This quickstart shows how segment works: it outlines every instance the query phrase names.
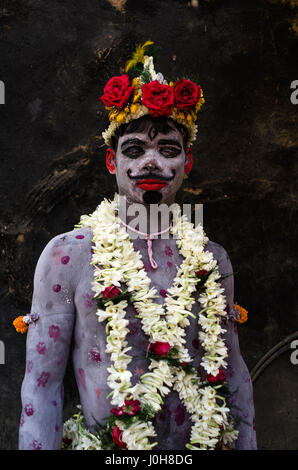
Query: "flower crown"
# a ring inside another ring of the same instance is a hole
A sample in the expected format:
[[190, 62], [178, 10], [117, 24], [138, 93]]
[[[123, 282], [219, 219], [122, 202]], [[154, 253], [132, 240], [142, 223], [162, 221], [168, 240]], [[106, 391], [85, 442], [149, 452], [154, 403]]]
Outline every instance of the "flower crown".
[[131, 59], [127, 62], [125, 72], [131, 71], [136, 74], [140, 74], [131, 79], [127, 74], [112, 77], [105, 86], [103, 94], [100, 98], [109, 112], [110, 125], [102, 134], [104, 141], [108, 146], [112, 146], [112, 138], [119, 126], [149, 114], [154, 117], [165, 116], [170, 118], [186, 127], [188, 131], [187, 146], [191, 145], [196, 138], [197, 128], [196, 121], [198, 112], [205, 101], [201, 87], [187, 79], [180, 79], [175, 82], [167, 82], [161, 73], [156, 73], [153, 61], [153, 56], [149, 55], [153, 45], [153, 41], [147, 41], [142, 45], [138, 45]]

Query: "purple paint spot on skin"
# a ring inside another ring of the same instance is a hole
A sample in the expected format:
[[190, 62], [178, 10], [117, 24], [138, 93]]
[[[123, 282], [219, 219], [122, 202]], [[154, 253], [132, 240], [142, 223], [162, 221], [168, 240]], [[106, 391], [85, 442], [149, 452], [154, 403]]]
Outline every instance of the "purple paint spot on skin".
[[57, 406], [57, 402], [54, 400], [53, 402], [52, 400], [52, 405], [55, 406]]
[[39, 354], [44, 355], [45, 355], [45, 354], [47, 350], [46, 346], [44, 342], [40, 342], [36, 345], [36, 349]]
[[64, 360], [64, 356], [62, 355], [61, 355], [56, 363], [57, 366], [61, 366], [59, 365], [63, 364]]
[[130, 325], [129, 329], [130, 328], [129, 334], [132, 336], [136, 335], [139, 331], [139, 327], [138, 322], [134, 321], [131, 321]]
[[61, 289], [61, 285], [57, 284], [54, 284], [52, 288], [54, 292], [58, 293]]
[[41, 387], [45, 387], [47, 383], [50, 376], [50, 373], [46, 372], [42, 372], [42, 373], [38, 379], [37, 378], [38, 387], [43, 386]]
[[163, 421], [169, 420], [171, 415], [171, 411], [169, 409], [167, 405], [164, 405], [161, 412], [158, 415], [158, 417], [161, 421], [165, 422]]
[[55, 431], [58, 432], [59, 430], [59, 426], [57, 424], [55, 427]]
[[247, 372], [245, 372], [243, 376], [243, 379], [245, 383], [249, 383], [251, 381], [250, 374]]
[[35, 450], [41, 450], [42, 448], [42, 444], [36, 440], [32, 440], [34, 441], [30, 444], [34, 451]]
[[84, 235], [78, 235], [77, 234], [76, 239], [84, 239], [85, 238]]
[[144, 266], [145, 273], [146, 272], [150, 272], [151, 271], [151, 267], [150, 263], [146, 263], [145, 261]]
[[83, 293], [84, 305], [88, 308], [92, 308], [94, 304], [95, 306], [95, 301], [93, 299], [93, 295], [88, 293], [84, 294]]
[[28, 362], [27, 368], [27, 372], [30, 374], [32, 370], [33, 364], [33, 363], [30, 359]]
[[86, 382], [85, 373], [84, 369], [80, 368], [78, 369], [79, 377], [79, 381], [81, 386], [86, 390]]
[[249, 417], [249, 413], [246, 409], [242, 414], [242, 417], [245, 419]]
[[101, 357], [99, 351], [96, 349], [94, 348], [89, 350], [88, 355], [89, 359], [97, 363], [100, 363], [101, 361]]
[[226, 376], [230, 378], [233, 377], [234, 373], [234, 371], [233, 367], [229, 365], [227, 369]]
[[234, 329], [234, 333], [237, 335], [238, 335], [238, 331], [236, 322], [234, 322], [233, 325]]
[[61, 259], [61, 263], [65, 265], [68, 264], [68, 263], [70, 259], [70, 257], [68, 256], [63, 256]]
[[24, 416], [22, 412], [20, 420], [20, 427], [22, 427], [24, 423]]
[[167, 298], [167, 291], [165, 289], [161, 289], [160, 291], [160, 295], [165, 298], [166, 296]]
[[173, 254], [172, 250], [170, 246], [166, 246], [164, 251], [166, 256], [168, 256], [172, 257], [173, 255]]
[[185, 411], [183, 406], [179, 404], [175, 410], [175, 421], [178, 426], [182, 425], [184, 421], [185, 417]]
[[192, 341], [192, 345], [194, 349], [198, 349], [199, 347], [199, 340], [197, 339], [195, 339]]
[[24, 410], [27, 416], [32, 416], [34, 414], [34, 410], [32, 404], [30, 403], [31, 404], [27, 404], [24, 406]]
[[54, 342], [59, 338], [60, 334], [60, 330], [59, 326], [55, 325], [51, 325], [49, 328], [48, 333], [51, 338], [53, 338]]
[[167, 263], [167, 265], [170, 269], [173, 265], [169, 260]]
[[60, 263], [61, 256], [63, 252], [62, 252], [61, 248], [55, 248], [52, 253], [54, 263], [57, 265], [61, 264]]

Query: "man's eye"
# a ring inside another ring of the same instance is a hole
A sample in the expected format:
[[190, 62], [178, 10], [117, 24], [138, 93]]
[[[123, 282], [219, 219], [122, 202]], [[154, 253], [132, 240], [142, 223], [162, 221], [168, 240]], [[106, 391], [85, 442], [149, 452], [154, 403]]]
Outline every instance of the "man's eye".
[[160, 150], [159, 150], [162, 155], [166, 157], [171, 158], [178, 156], [180, 153], [180, 149], [179, 149], [176, 147], [161, 147]]
[[126, 156], [130, 158], [136, 158], [144, 153], [142, 147], [136, 146], [131, 146], [122, 151], [122, 153]]

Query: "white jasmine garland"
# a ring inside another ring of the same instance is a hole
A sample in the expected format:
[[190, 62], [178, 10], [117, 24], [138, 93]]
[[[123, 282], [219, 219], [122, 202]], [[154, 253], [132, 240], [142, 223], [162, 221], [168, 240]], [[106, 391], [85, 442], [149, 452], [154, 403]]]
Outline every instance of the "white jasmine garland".
[[[227, 317], [224, 290], [219, 283], [220, 277], [217, 264], [212, 253], [203, 249], [208, 240], [200, 224], [195, 229], [185, 216], [181, 216], [180, 208], [176, 203], [173, 213], [173, 225], [169, 232], [176, 237], [179, 251], [184, 258], [166, 298], [163, 306], [153, 301], [157, 296], [156, 288], [150, 288], [150, 279], [145, 272], [140, 253], [135, 251], [129, 236], [117, 217], [118, 203], [118, 194], [114, 199], [111, 203], [105, 199], [91, 215], [81, 217], [80, 227], [91, 227], [93, 234], [94, 252], [91, 263], [95, 266], [92, 288], [96, 296], [100, 296], [104, 289], [112, 285], [118, 286], [125, 283], [142, 324], [143, 331], [149, 338], [149, 343], [166, 342], [176, 349], [178, 362], [191, 363], [192, 360], [185, 346], [185, 329], [189, 324], [188, 316], [194, 316], [191, 312], [198, 281], [195, 270], [211, 271], [198, 300], [202, 308], [198, 315], [198, 322], [202, 329], [199, 333], [199, 339], [205, 351], [201, 364], [208, 374], [217, 375], [221, 367], [226, 367], [227, 349], [221, 336], [226, 331], [221, 326], [222, 319]], [[190, 441], [186, 446], [189, 450], [214, 449], [220, 440], [231, 445], [237, 437], [238, 431], [234, 430], [225, 398], [220, 396], [221, 385], [202, 382], [196, 372], [186, 373], [181, 366], [174, 366], [163, 360], [150, 360], [149, 371], [141, 376], [139, 381], [135, 386], [131, 385], [131, 373], [126, 369], [132, 359], [128, 353], [130, 349], [126, 340], [129, 329], [129, 322], [125, 319], [127, 300], [122, 300], [115, 304], [112, 299], [105, 304], [105, 309], [97, 309], [98, 322], [107, 321], [106, 329], [107, 339], [106, 352], [111, 355], [111, 366], [109, 370], [108, 384], [112, 391], [109, 395], [112, 405], [122, 407], [127, 396], [140, 401], [142, 406], [149, 403], [157, 413], [163, 405], [163, 398], [173, 389], [177, 391], [182, 402], [191, 416], [192, 423]], [[142, 421], [136, 417], [135, 421], [126, 428], [119, 419], [115, 424], [123, 431], [122, 438], [128, 450], [151, 450], [158, 442], [150, 443], [150, 438], [156, 436], [152, 423]]]

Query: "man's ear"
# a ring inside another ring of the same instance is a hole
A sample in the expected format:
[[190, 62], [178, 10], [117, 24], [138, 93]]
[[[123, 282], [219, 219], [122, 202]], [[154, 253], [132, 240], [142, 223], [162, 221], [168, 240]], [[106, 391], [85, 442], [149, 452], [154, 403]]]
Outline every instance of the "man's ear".
[[193, 165], [193, 158], [191, 146], [186, 149], [186, 155], [187, 157], [186, 162], [184, 167], [184, 171], [186, 175], [187, 174], [190, 172]]
[[106, 166], [110, 174], [115, 174], [116, 172], [116, 156], [114, 151], [110, 148], [109, 147], [106, 151]]

